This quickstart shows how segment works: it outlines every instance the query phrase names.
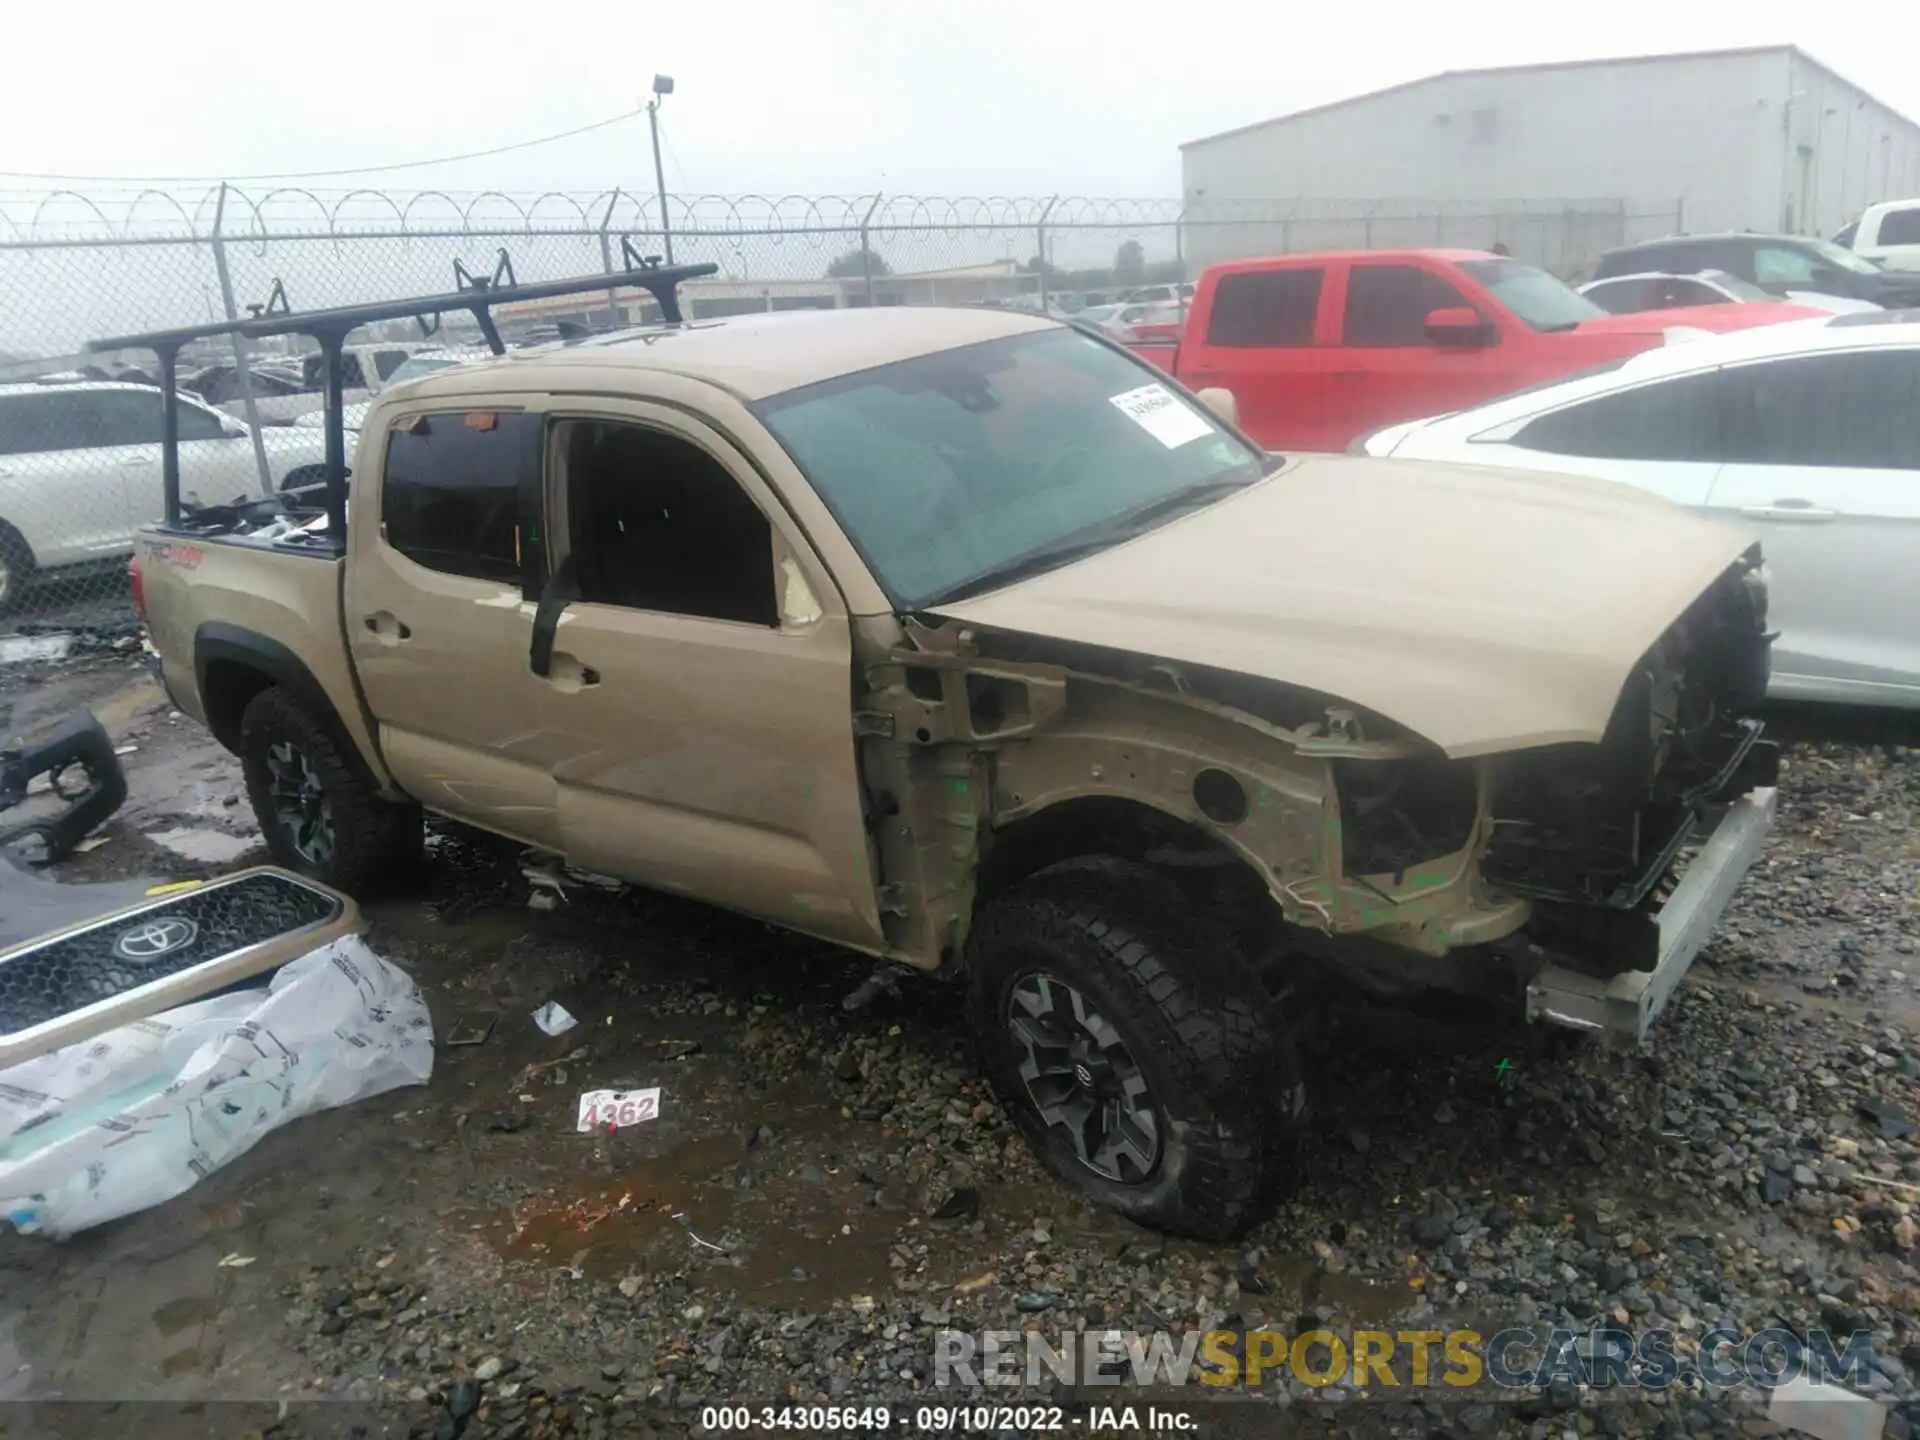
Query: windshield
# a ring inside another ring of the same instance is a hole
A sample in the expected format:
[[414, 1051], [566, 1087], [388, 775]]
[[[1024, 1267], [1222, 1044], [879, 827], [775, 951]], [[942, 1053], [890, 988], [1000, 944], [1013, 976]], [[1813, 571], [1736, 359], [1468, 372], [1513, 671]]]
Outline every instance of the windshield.
[[389, 383], [394, 384], [455, 365], [458, 361], [445, 357], [414, 356], [409, 358], [398, 367], [389, 378]]
[[1198, 406], [1154, 379], [1156, 372], [1076, 330], [1061, 329], [1000, 339], [888, 365], [781, 395], [755, 407], [834, 513], [883, 586], [903, 610], [920, 608], [1027, 557], [1106, 534], [1118, 544], [1126, 517], [1186, 491], [1238, 479], [1250, 483], [1263, 473], [1263, 457]]
[[1549, 273], [1511, 259], [1461, 261], [1460, 270], [1484, 286], [1517, 317], [1536, 331], [1568, 330], [1583, 321], [1605, 315], [1606, 311]]
[[1824, 240], [1813, 240], [1806, 243], [1823, 261], [1837, 268], [1864, 275], [1881, 274], [1881, 267], [1852, 251]]

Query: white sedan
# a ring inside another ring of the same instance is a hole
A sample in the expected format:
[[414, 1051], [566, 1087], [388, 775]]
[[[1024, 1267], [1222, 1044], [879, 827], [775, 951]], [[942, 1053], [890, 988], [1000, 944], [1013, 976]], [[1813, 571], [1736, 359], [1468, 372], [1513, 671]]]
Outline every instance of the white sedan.
[[[131, 552], [134, 529], [163, 519], [161, 441], [164, 413], [160, 391], [144, 384], [82, 383], [0, 385], [0, 610], [18, 602], [26, 584], [40, 571], [122, 557]], [[224, 504], [263, 493], [251, 433], [244, 424], [183, 393], [177, 405], [182, 497], [192, 505]], [[319, 431], [263, 427], [260, 436], [274, 488], [324, 477], [324, 437]]]
[[1634, 485], [1739, 525], [1761, 539], [1770, 583], [1772, 624], [1777, 628], [1771, 693], [1778, 697], [1920, 709], [1920, 345], [1920, 323], [1886, 312], [1799, 321], [1701, 338], [1525, 390], [1467, 411], [1385, 427], [1352, 447], [1367, 454], [1575, 474]]

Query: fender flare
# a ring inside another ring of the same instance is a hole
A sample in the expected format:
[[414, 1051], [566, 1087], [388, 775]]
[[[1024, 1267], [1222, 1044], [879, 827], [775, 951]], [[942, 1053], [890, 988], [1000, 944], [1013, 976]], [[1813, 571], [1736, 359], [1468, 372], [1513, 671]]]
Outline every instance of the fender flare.
[[209, 671], [216, 662], [233, 662], [266, 678], [271, 684], [287, 689], [315, 707], [316, 717], [333, 730], [336, 741], [365, 769], [365, 760], [346, 728], [330, 696], [301, 658], [285, 643], [226, 622], [207, 621], [194, 634], [194, 669], [196, 685], [208, 726], [225, 747], [237, 754], [239, 747], [238, 715], [232, 717], [229, 724], [217, 724], [209, 702]]

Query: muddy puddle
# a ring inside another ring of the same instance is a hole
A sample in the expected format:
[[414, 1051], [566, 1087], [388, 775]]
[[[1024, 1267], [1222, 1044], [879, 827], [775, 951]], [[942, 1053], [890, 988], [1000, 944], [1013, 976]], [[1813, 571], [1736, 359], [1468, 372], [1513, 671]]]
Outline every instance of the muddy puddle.
[[888, 1286], [893, 1247], [908, 1236], [909, 1217], [875, 1208], [863, 1197], [857, 1176], [808, 1166], [818, 1180], [740, 1184], [746, 1170], [740, 1142], [732, 1137], [709, 1137], [677, 1144], [656, 1157], [622, 1163], [611, 1176], [561, 1182], [475, 1224], [493, 1250], [504, 1260], [537, 1262], [606, 1281], [683, 1271], [699, 1271], [703, 1283], [738, 1291], [746, 1301], [820, 1305]]

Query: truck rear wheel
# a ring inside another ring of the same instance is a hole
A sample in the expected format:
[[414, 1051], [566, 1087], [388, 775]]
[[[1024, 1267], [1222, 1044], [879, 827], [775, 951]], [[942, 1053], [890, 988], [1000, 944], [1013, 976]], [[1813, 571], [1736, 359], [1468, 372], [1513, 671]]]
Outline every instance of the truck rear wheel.
[[1201, 1239], [1230, 1239], [1258, 1221], [1294, 1153], [1300, 1078], [1292, 1052], [1270, 1025], [1263, 991], [1249, 966], [1174, 884], [1144, 865], [1097, 857], [1050, 867], [988, 904], [977, 918], [968, 947], [970, 1016], [987, 1077], [1039, 1158], [1059, 1177], [1140, 1224]]
[[419, 807], [382, 800], [374, 781], [311, 702], [277, 685], [261, 691], [248, 703], [241, 719], [240, 753], [249, 799], [275, 862], [358, 897], [376, 893], [413, 868], [422, 852], [422, 822]]

